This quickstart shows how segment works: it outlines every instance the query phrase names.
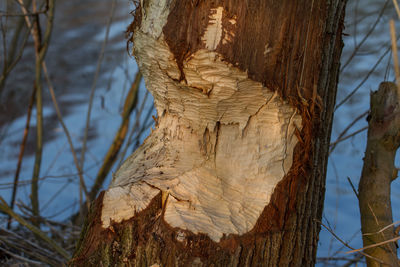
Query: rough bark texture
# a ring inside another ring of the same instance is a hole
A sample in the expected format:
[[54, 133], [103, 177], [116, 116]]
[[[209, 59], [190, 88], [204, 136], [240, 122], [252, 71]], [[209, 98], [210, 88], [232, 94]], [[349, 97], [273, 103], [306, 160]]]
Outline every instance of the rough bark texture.
[[[346, 0], [302, 0], [298, 1], [252, 0], [179, 1], [143, 0], [136, 12], [136, 19], [131, 28], [134, 40], [134, 52], [148, 87], [154, 96], [159, 118], [155, 131], [115, 175], [110, 189], [100, 195], [93, 204], [71, 265], [76, 266], [104, 265], [155, 266], [314, 266], [324, 196], [326, 167], [342, 42], [341, 38]], [[283, 141], [284, 151], [280, 147], [270, 148]]]
[[[394, 164], [396, 152], [400, 145], [400, 112], [398, 88], [394, 83], [385, 82], [380, 85], [379, 90], [371, 94], [371, 109], [369, 117], [369, 125], [367, 146], [364, 159], [364, 164], [359, 185], [359, 203], [364, 247], [383, 242], [395, 238], [393, 223], [391, 203], [391, 183], [397, 176], [397, 169]], [[366, 258], [368, 266], [400, 266], [400, 263], [397, 257], [397, 250], [394, 241], [383, 245], [365, 250], [365, 253], [375, 258]]]

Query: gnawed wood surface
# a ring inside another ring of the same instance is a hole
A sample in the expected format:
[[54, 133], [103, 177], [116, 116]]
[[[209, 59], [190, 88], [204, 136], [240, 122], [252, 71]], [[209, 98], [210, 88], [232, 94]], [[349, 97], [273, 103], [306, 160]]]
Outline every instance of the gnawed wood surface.
[[[364, 164], [359, 185], [359, 203], [364, 247], [383, 242], [394, 238], [395, 235], [392, 216], [391, 197], [391, 182], [398, 176], [397, 169], [394, 164], [396, 152], [400, 145], [400, 111], [399, 94], [397, 86], [393, 83], [387, 82], [382, 82], [378, 91], [371, 93], [371, 109], [369, 117], [369, 124], [367, 146], [364, 159]], [[368, 267], [379, 266], [400, 266], [400, 263], [397, 257], [397, 249], [394, 242], [389, 242], [384, 245], [379, 246], [365, 250], [365, 253], [383, 262], [384, 264], [370, 258], [366, 258]]]
[[136, 20], [132, 26], [135, 56], [148, 88], [153, 94], [158, 115], [156, 128], [139, 149], [129, 158], [115, 175], [109, 189], [100, 195], [93, 206], [72, 264], [131, 264], [135, 266], [149, 266], [156, 264], [163, 266], [276, 266], [281, 265], [308, 266], [314, 264], [323, 200], [327, 155], [340, 56], [342, 46], [341, 37], [345, 1], [232, 1], [183, 1], [149, 0], [142, 2], [136, 13]]

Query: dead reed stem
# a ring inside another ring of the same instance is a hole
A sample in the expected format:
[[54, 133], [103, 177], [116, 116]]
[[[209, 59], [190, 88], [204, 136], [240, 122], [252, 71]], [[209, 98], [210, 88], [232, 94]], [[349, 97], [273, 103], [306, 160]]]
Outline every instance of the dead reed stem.
[[[24, 16], [26, 24], [30, 29], [33, 24], [31, 34], [34, 40], [35, 48], [35, 76], [36, 98], [36, 121], [37, 132], [36, 147], [34, 168], [32, 177], [31, 192], [31, 196], [32, 213], [34, 217], [40, 217], [38, 193], [38, 182], [40, 173], [40, 169], [42, 157], [43, 141], [43, 110], [42, 87], [42, 80], [41, 82], [42, 74], [41, 72], [42, 68], [42, 64], [49, 45], [53, 25], [55, 4], [55, 0], [47, 0], [46, 5], [48, 8], [46, 24], [46, 30], [42, 39], [39, 15], [35, 16], [33, 22], [31, 22], [28, 16]], [[28, 10], [26, 9], [22, 0], [17, 0], [23, 13], [28, 14]], [[37, 10], [35, 2], [34, 1], [33, 9], [34, 13]], [[34, 220], [35, 226], [39, 223]]]
[[[34, 86], [34, 88], [28, 105], [27, 117], [22, 141], [20, 147], [20, 151], [19, 153], [17, 166], [15, 175], [14, 180], [12, 195], [10, 205], [11, 209], [13, 210], [15, 204], [15, 200], [17, 192], [20, 171], [27, 140], [29, 130], [32, 111], [33, 106], [35, 98], [36, 91]], [[10, 229], [11, 221], [11, 215], [8, 222], [7, 227], [9, 229]]]

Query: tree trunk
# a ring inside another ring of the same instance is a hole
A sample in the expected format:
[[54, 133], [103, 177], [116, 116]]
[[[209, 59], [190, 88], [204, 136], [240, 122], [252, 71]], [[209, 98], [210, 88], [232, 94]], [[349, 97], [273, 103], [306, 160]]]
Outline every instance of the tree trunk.
[[400, 145], [400, 115], [399, 98], [400, 98], [396, 84], [388, 82], [384, 82], [379, 86], [379, 90], [371, 94], [371, 108], [369, 118], [369, 124], [367, 144], [362, 173], [359, 184], [359, 204], [364, 247], [382, 243], [392, 239], [392, 241], [365, 250], [365, 253], [372, 257], [366, 257], [367, 267], [392, 266], [400, 266], [400, 263], [397, 257], [397, 251], [396, 244], [394, 241], [396, 236], [392, 218], [391, 195], [391, 184], [393, 180], [397, 178], [398, 173], [394, 163], [395, 161], [396, 152]]
[[153, 94], [158, 115], [156, 127], [142, 145], [115, 174], [109, 189], [101, 194], [93, 204], [71, 265], [82, 266], [94, 265], [161, 266], [308, 266], [314, 265], [324, 196], [326, 167], [333, 111], [337, 85], [345, 0], [280, 0], [217, 0], [213, 1], [143, 0], [136, 10], [135, 20], [131, 27], [135, 56], [148, 88]]

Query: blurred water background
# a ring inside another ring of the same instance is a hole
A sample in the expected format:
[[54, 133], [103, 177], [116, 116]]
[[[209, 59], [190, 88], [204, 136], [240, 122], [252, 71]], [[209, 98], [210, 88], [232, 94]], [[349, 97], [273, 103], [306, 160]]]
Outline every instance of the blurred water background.
[[[121, 114], [125, 98], [138, 70], [134, 58], [128, 54], [125, 30], [132, 20], [130, 12], [134, 7], [129, 0], [57, 0], [53, 34], [46, 60], [49, 72], [66, 126], [70, 132], [77, 155], [81, 154], [91, 89], [96, 82], [83, 174], [89, 188], [92, 184], [122, 120]], [[344, 43], [340, 80], [332, 136], [332, 151], [329, 158], [323, 224], [330, 228], [334, 233], [354, 248], [362, 248], [358, 202], [348, 179], [357, 187], [362, 167], [366, 141], [366, 122], [370, 92], [377, 89], [383, 80], [394, 80], [390, 46], [389, 19], [397, 17], [391, 0], [349, 0], [346, 13]], [[65, 221], [79, 210], [79, 180], [67, 139], [57, 118], [55, 110], [46, 86], [44, 86], [44, 147], [39, 187], [40, 211], [42, 216], [53, 221]], [[0, 93], [0, 194], [6, 201], [10, 200], [30, 95], [32, 94], [34, 78], [34, 58], [33, 41], [29, 38], [20, 60], [7, 78], [4, 88]], [[132, 116], [127, 136], [112, 171], [143, 142], [153, 124], [151, 116], [155, 114], [151, 97], [142, 82], [138, 95], [138, 101]], [[29, 205], [30, 189], [34, 160], [36, 133], [36, 112], [34, 108], [19, 180], [16, 211], [22, 214]], [[320, 236], [318, 255], [318, 266], [340, 266], [350, 263], [352, 259], [362, 262], [358, 254], [344, 254], [348, 249], [323, 227]], [[394, 221], [400, 220], [400, 178], [392, 184], [392, 202]], [[18, 17], [3, 18], [1, 27], [9, 31], [2, 36], [4, 41], [0, 59], [4, 54], [4, 45], [10, 41]], [[0, 2], [0, 10], [4, 11], [11, 1]], [[99, 74], [96, 79], [96, 71], [100, 56], [104, 56], [99, 69]], [[6, 218], [2, 216], [0, 228], [6, 225]], [[107, 188], [111, 176], [111, 172], [103, 186]], [[106, 39], [108, 40], [103, 54], [101, 49]]]

